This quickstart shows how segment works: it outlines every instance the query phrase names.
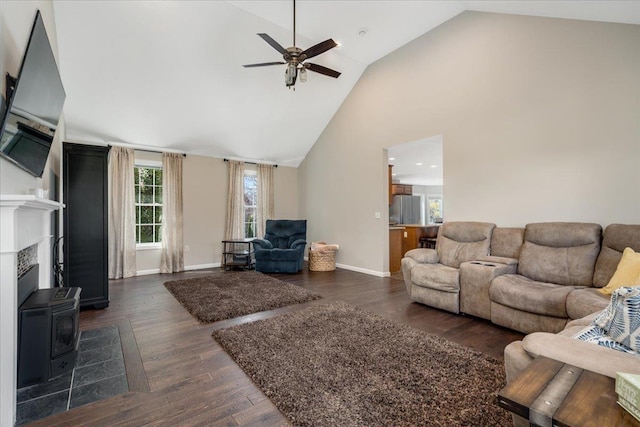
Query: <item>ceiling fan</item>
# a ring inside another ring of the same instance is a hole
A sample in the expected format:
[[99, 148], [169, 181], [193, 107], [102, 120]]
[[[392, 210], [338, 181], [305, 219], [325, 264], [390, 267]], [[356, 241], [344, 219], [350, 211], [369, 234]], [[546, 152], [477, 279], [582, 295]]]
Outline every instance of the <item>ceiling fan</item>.
[[246, 68], [287, 64], [285, 75], [285, 83], [288, 88], [294, 87], [299, 74], [301, 83], [307, 80], [306, 70], [312, 71], [335, 78], [339, 77], [342, 73], [317, 64], [305, 62], [308, 59], [321, 54], [339, 45], [333, 39], [329, 39], [315, 45], [305, 50], [303, 50], [296, 46], [296, 9], [295, 0], [293, 0], [293, 46], [286, 49], [266, 33], [258, 33], [258, 35], [271, 46], [283, 55], [284, 61], [260, 63], [242, 65]]

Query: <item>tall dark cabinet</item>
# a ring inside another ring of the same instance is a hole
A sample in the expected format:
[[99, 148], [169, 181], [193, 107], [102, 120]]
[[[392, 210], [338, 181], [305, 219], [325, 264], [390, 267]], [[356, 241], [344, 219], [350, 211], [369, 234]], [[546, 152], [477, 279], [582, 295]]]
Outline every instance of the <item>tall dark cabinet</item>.
[[108, 287], [108, 178], [107, 160], [109, 148], [69, 143], [63, 143], [63, 177], [64, 227], [64, 286], [82, 288], [80, 307], [106, 308], [109, 304]]

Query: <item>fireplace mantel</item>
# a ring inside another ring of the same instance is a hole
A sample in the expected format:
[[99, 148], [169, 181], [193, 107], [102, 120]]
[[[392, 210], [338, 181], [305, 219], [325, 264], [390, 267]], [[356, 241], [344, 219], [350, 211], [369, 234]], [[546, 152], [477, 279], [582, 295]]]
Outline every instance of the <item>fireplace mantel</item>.
[[11, 252], [17, 252], [27, 247], [40, 242], [44, 237], [50, 237], [50, 225], [49, 221], [43, 221], [42, 216], [63, 207], [62, 203], [57, 202], [28, 195], [0, 195], [1, 222], [0, 223], [0, 253]]
[[18, 252], [37, 243], [38, 262], [40, 266], [39, 288], [51, 288], [52, 263], [51, 256], [51, 212], [65, 207], [62, 203], [40, 198], [32, 195], [0, 195], [0, 415], [0, 426], [13, 426], [15, 422], [17, 373], [17, 262]]

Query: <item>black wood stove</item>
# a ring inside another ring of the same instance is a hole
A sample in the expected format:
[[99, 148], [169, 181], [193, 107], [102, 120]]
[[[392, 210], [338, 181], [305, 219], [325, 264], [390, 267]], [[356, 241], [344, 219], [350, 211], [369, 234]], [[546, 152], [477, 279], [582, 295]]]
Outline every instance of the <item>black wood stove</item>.
[[74, 368], [78, 348], [79, 336], [79, 304], [81, 289], [76, 287], [40, 289], [30, 293], [18, 309], [18, 388], [47, 381], [52, 378], [70, 371]]

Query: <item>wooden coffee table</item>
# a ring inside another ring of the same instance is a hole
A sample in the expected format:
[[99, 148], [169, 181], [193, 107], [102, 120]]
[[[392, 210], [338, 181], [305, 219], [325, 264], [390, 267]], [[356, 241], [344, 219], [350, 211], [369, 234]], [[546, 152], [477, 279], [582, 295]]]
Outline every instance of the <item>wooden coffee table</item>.
[[621, 426], [640, 427], [640, 422], [618, 405], [614, 379], [609, 377], [585, 370], [548, 358], [539, 356], [516, 378], [500, 391], [498, 397], [498, 405], [528, 420], [534, 426], [584, 427]]

